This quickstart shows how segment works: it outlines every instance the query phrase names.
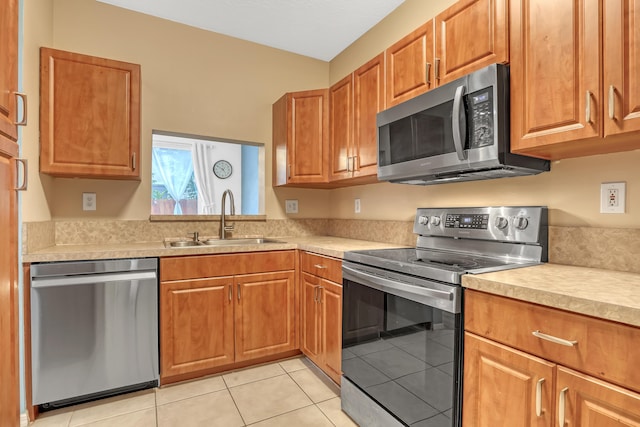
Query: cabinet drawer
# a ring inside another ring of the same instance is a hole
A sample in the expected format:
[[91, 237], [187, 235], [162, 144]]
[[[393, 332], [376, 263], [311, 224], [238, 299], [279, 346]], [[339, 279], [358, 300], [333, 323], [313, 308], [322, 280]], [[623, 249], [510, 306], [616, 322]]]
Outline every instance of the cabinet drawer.
[[342, 264], [341, 260], [307, 252], [301, 252], [301, 270], [308, 273], [334, 282], [340, 284], [342, 283]]
[[241, 274], [262, 273], [277, 271], [293, 270], [296, 268], [295, 261], [295, 251], [273, 251], [269, 252], [256, 252], [233, 254], [205, 255], [160, 258], [160, 281], [182, 280], [198, 278], [228, 276]]
[[[465, 294], [465, 330], [591, 375], [640, 392], [640, 370], [631, 367], [629, 361], [640, 360], [640, 329], [626, 325], [498, 296], [475, 291], [467, 290]], [[564, 345], [546, 340], [533, 335], [533, 331], [570, 341], [576, 341], [575, 345]]]

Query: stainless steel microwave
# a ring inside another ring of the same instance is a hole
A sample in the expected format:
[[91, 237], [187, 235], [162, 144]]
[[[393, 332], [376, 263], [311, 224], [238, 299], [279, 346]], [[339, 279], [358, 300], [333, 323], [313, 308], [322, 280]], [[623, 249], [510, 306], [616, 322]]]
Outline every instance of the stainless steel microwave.
[[377, 114], [378, 136], [378, 180], [422, 185], [538, 174], [551, 168], [546, 160], [514, 154], [510, 152], [509, 70], [507, 65], [493, 64]]

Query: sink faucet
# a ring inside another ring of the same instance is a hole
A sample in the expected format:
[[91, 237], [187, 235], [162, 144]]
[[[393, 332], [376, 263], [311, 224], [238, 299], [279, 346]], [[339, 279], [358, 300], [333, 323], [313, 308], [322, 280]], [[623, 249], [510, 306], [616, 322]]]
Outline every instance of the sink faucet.
[[220, 226], [220, 239], [225, 239], [227, 231], [231, 232], [234, 228], [234, 224], [226, 225], [225, 220], [225, 196], [229, 195], [230, 203], [231, 203], [230, 208], [230, 215], [235, 215], [235, 206], [233, 194], [228, 188], [222, 195], [221, 207]]

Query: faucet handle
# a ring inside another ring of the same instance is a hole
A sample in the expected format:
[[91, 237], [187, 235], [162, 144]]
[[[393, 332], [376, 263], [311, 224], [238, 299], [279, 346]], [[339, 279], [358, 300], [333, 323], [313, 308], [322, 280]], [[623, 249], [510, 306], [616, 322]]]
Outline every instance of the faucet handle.
[[188, 234], [192, 235], [193, 241], [196, 242], [199, 240], [199, 232], [197, 231], [195, 231]]

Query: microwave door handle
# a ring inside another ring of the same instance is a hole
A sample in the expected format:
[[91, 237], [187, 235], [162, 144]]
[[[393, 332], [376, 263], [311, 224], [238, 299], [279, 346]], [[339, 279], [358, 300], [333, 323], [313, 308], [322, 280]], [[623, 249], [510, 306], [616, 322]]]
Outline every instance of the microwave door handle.
[[464, 86], [459, 86], [456, 90], [453, 103], [452, 122], [453, 139], [454, 145], [458, 157], [461, 161], [467, 159], [467, 154], [464, 149], [462, 139], [460, 122], [461, 122], [460, 118], [461, 112], [463, 115], [463, 121], [466, 127], [466, 115], [462, 106], [462, 99], [465, 88]]

